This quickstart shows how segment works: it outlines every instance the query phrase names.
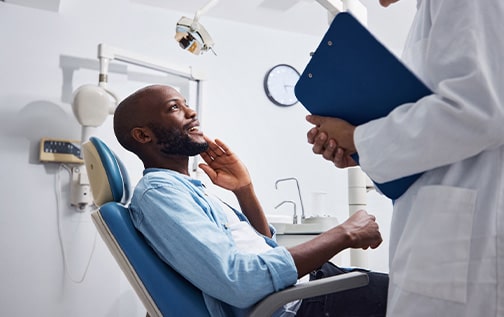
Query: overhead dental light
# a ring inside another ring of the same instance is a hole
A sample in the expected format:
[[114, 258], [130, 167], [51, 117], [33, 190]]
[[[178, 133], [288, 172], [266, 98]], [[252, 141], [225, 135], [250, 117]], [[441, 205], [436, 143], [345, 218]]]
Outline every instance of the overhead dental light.
[[211, 0], [201, 8], [197, 10], [193, 19], [183, 17], [176, 23], [176, 29], [175, 40], [179, 43], [180, 47], [196, 55], [199, 55], [210, 50], [215, 54], [212, 47], [213, 47], [214, 43], [211, 37], [204, 27], [199, 22], [199, 17], [211, 8], [216, 5], [219, 0]]

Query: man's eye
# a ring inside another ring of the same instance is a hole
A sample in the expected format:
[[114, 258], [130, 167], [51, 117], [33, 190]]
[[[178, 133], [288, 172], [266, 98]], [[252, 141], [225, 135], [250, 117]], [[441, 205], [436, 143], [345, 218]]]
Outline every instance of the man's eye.
[[170, 111], [178, 110], [179, 108], [180, 107], [176, 104], [172, 105], [171, 105], [169, 109], [170, 109]]

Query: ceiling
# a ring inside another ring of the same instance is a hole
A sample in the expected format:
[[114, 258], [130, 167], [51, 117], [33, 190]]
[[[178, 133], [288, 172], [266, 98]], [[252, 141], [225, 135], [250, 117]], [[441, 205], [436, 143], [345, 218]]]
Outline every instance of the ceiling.
[[47, 10], [57, 12], [59, 8], [60, 0], [0, 0], [7, 3], [25, 6], [33, 8]]
[[[320, 36], [324, 34], [328, 26], [327, 10], [315, 0], [221, 0], [200, 17], [200, 22], [204, 25], [204, 17], [211, 17], [259, 26], [303, 34]], [[388, 8], [381, 7], [378, 0], [360, 0], [367, 9], [368, 13], [368, 25], [379, 39], [383, 41], [387, 46], [398, 49], [402, 48], [404, 40], [416, 9], [416, 0], [404, 0], [392, 5]], [[210, 0], [130, 0], [131, 2], [180, 12], [187, 17], [193, 18], [196, 11], [207, 4]]]
[[[200, 17], [200, 22], [204, 25], [204, 17], [211, 17], [296, 33], [320, 36], [324, 34], [328, 26], [327, 10], [315, 0], [221, 0]], [[404, 0], [396, 3], [385, 9], [380, 6], [378, 0], [359, 0], [368, 10], [368, 27], [385, 45], [396, 51], [401, 50], [416, 9], [416, 0]], [[128, 0], [139, 5], [145, 5], [179, 12], [192, 19], [196, 11], [207, 4], [210, 0]], [[16, 4], [54, 11], [58, 11], [60, 4], [63, 0], [0, 0], [9, 3]]]

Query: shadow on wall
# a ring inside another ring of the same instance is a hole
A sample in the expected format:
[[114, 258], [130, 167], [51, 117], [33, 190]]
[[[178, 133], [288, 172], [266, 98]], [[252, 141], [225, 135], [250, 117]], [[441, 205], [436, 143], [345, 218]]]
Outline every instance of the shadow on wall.
[[[65, 105], [69, 109], [63, 109], [63, 106], [47, 100], [36, 100], [28, 103], [17, 112], [13, 111], [0, 113], [0, 130], [1, 134], [6, 140], [2, 146], [4, 153], [26, 152], [25, 143], [23, 139], [29, 141], [28, 158], [28, 164], [41, 164], [39, 160], [39, 151], [41, 138], [46, 137], [58, 139], [80, 139], [80, 126], [74, 118], [71, 110], [69, 106]], [[11, 108], [17, 104], [23, 104], [27, 96], [11, 96], [0, 100], [0, 109], [7, 107], [1, 105], [9, 105]]]
[[[117, 299], [110, 308], [106, 316], [107, 317], [114, 317], [118, 316], [125, 317], [132, 317], [145, 316], [146, 310], [142, 307], [144, 307], [133, 290], [130, 289], [123, 292]], [[116, 313], [119, 312], [119, 314]]]
[[[40, 140], [44, 137], [58, 139], [81, 140], [81, 127], [75, 118], [70, 104], [75, 87], [74, 78], [75, 72], [79, 70], [90, 71], [98, 78], [99, 68], [99, 61], [62, 55], [59, 59], [63, 77], [60, 100], [46, 100], [42, 97], [31, 96], [29, 91], [24, 94], [0, 96], [0, 140], [2, 140], [2, 155], [28, 152], [28, 164], [40, 164], [39, 157]], [[179, 88], [184, 94], [189, 95], [189, 86], [186, 80], [182, 80], [175, 76], [166, 74], [132, 71], [125, 65], [110, 63], [110, 73], [123, 78], [117, 83], [119, 87], [130, 81], [147, 85], [153, 83], [169, 84]], [[29, 141], [29, 148], [27, 152], [25, 140]], [[49, 166], [53, 164], [45, 164]]]

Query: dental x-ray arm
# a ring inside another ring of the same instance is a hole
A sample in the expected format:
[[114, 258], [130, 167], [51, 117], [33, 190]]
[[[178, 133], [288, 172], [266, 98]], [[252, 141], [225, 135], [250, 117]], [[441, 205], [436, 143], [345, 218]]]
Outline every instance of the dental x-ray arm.
[[115, 47], [104, 44], [98, 44], [98, 57], [100, 64], [100, 69], [98, 85], [89, 84], [79, 87], [74, 94], [72, 106], [75, 116], [82, 127], [82, 134], [81, 138], [82, 142], [87, 141], [93, 128], [101, 126], [109, 115], [113, 114], [119, 99], [107, 86], [108, 82], [109, 65], [111, 61], [115, 60], [158, 71], [194, 81], [198, 81], [203, 79], [203, 74], [197, 73], [190, 67], [182, 67], [174, 65], [165, 65], [153, 61], [140, 55]]
[[[203, 74], [195, 72], [191, 67], [183, 67], [172, 65], [166, 65], [152, 61], [152, 59], [118, 48], [102, 44], [98, 44], [98, 57], [100, 65], [100, 69], [98, 85], [88, 84], [80, 86], [74, 93], [72, 107], [75, 116], [82, 128], [81, 139], [81, 143], [87, 142], [94, 129], [100, 126], [104, 123], [108, 116], [113, 114], [120, 99], [107, 87], [108, 83], [109, 63], [114, 60], [123, 62], [150, 69], [197, 82], [196, 110], [199, 111], [201, 104], [202, 93], [200, 83], [203, 78]], [[87, 176], [85, 168], [76, 168], [72, 170], [72, 179], [80, 180], [72, 182], [71, 189], [71, 204], [77, 206], [82, 210], [92, 202]], [[193, 165], [197, 166], [196, 159]]]
[[203, 80], [203, 74], [196, 72], [190, 67], [181, 67], [177, 65], [167, 65], [163, 63], [154, 61], [150, 58], [133, 53], [120, 48], [114, 47], [104, 44], [98, 44], [98, 58], [100, 62], [100, 72], [99, 83], [107, 83], [108, 66], [111, 60], [115, 60], [158, 71], [190, 80]]

